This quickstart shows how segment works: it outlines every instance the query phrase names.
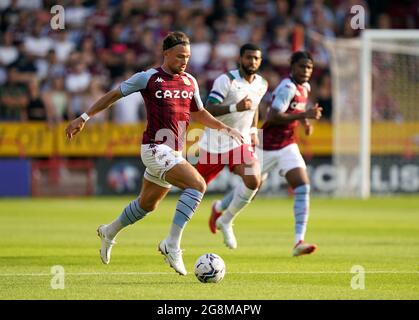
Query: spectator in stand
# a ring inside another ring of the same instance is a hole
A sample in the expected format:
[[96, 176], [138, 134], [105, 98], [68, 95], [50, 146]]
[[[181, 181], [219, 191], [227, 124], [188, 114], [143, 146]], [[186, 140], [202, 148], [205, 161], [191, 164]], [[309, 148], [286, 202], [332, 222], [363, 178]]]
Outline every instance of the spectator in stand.
[[320, 77], [317, 82], [316, 91], [317, 95], [316, 96], [315, 102], [322, 106], [323, 109], [321, 121], [332, 121], [332, 88], [330, 72], [327, 69]]
[[52, 123], [48, 114], [47, 109], [41, 96], [39, 86], [39, 82], [37, 78], [33, 78], [28, 84], [29, 90], [29, 102], [27, 108], [27, 119], [31, 121], [47, 121], [47, 119], [49, 123]]
[[53, 47], [54, 43], [51, 37], [43, 34], [43, 30], [44, 26], [38, 22], [33, 27], [31, 35], [26, 36], [24, 40], [25, 49], [27, 53], [32, 55], [38, 58], [44, 58], [47, 54]]
[[[294, 22], [290, 16], [290, 6], [287, 0], [276, 0], [275, 3], [274, 10], [271, 11], [269, 20], [267, 21], [266, 25], [268, 33], [271, 35], [276, 33], [275, 29], [279, 26], [286, 25], [290, 30], [294, 26]], [[271, 42], [275, 42], [276, 37], [272, 37]]]
[[247, 2], [247, 10], [254, 12], [261, 20], [266, 21], [269, 17], [272, 9], [271, 4], [269, 0], [253, 0]]
[[94, 28], [97, 30], [99, 30], [102, 34], [106, 34], [111, 23], [113, 10], [109, 7], [108, 2], [110, 1], [106, 0], [98, 0], [96, 8], [89, 17], [90, 18], [87, 19], [92, 20]]
[[70, 42], [69, 37], [67, 32], [64, 28], [64, 30], [61, 30], [54, 32], [53, 37], [54, 42], [53, 43], [53, 48], [56, 54], [56, 55], [58, 62], [63, 62], [67, 61], [70, 54], [75, 48], [75, 44], [71, 41]]
[[7, 68], [7, 81], [4, 85], [0, 87], [0, 121], [27, 121], [27, 107], [30, 99], [29, 92], [27, 86], [23, 83], [19, 82], [19, 75], [17, 70], [15, 66], [11, 66]]
[[85, 37], [81, 40], [80, 45], [77, 49], [77, 50], [80, 54], [80, 59], [85, 62], [88, 66], [92, 66], [96, 64], [97, 60], [97, 56], [95, 50], [95, 43], [93, 38], [89, 36]]
[[10, 31], [6, 31], [8, 32], [3, 33], [0, 39], [0, 66], [6, 66], [10, 65], [18, 59], [19, 52], [15, 44], [14, 45], [13, 33]]
[[247, 11], [244, 13], [244, 17], [237, 22], [238, 26], [237, 27], [238, 31], [237, 33], [239, 38], [239, 42], [242, 43], [250, 43], [254, 42], [250, 40], [251, 36], [253, 35], [256, 30], [257, 33], [257, 28], [262, 27], [265, 29], [265, 25], [255, 13], [251, 11]]
[[217, 1], [214, 1], [214, 3], [212, 11], [207, 17], [207, 22], [209, 26], [213, 29], [215, 33], [217, 33], [221, 30], [222, 30], [224, 22], [223, 22], [227, 14], [232, 13], [237, 14], [237, 11], [234, 5], [234, 0], [221, 0]]
[[282, 77], [288, 76], [289, 70], [289, 58], [292, 54], [291, 37], [291, 31], [289, 26], [284, 23], [278, 24], [274, 27], [271, 42], [270, 40], [270, 45], [267, 50], [268, 59], [270, 63], [278, 74]]
[[313, 0], [302, 9], [301, 16], [301, 20], [307, 28], [314, 29], [317, 27], [317, 22], [321, 19], [324, 23], [324, 28], [327, 28], [333, 30], [335, 22], [335, 17], [333, 11], [324, 4], [324, 0]]
[[238, 44], [234, 40], [234, 34], [221, 32], [218, 36], [218, 38], [215, 44], [215, 52], [216, 58], [226, 63], [228, 68], [234, 68], [236, 64], [236, 58], [239, 52], [239, 48]]
[[169, 11], [164, 11], [159, 14], [157, 26], [154, 29], [154, 36], [157, 41], [162, 41], [163, 38], [171, 31], [171, 27], [173, 23], [174, 20], [171, 12]]
[[[107, 92], [103, 89], [103, 85], [101, 79], [97, 77], [92, 77], [88, 88], [85, 93], [83, 97], [83, 106], [82, 113], [85, 112], [97, 101]], [[96, 117], [92, 118], [93, 122], [104, 122], [108, 121], [109, 117], [109, 110], [105, 110], [100, 113]]]
[[90, 16], [91, 12], [91, 10], [84, 6], [83, 5], [83, 0], [72, 0], [70, 5], [65, 9], [65, 19], [66, 25], [67, 25], [71, 28], [76, 28], [74, 29], [83, 28], [87, 19], [88, 22], [89, 21], [88, 17]]
[[52, 83], [50, 88], [45, 91], [42, 96], [43, 101], [48, 113], [50, 123], [55, 124], [65, 121], [71, 120], [76, 117], [71, 113], [70, 104], [70, 99], [69, 95], [65, 89], [64, 82], [64, 77], [55, 75], [52, 79]]
[[[18, 0], [11, 0], [11, 1], [8, 6], [4, 7], [1, 8], [0, 23], [1, 31], [12, 30], [16, 28], [18, 24], [19, 20], [19, 15], [22, 10], [19, 8], [17, 4]], [[0, 3], [3, 5], [3, 2]]]
[[85, 63], [79, 60], [80, 58], [80, 53], [75, 53], [71, 55], [70, 62], [71, 66], [68, 74], [65, 80], [65, 86], [66, 90], [70, 93], [70, 105], [71, 113], [77, 117], [82, 114], [83, 106], [83, 97], [85, 93], [88, 88], [92, 77], [90, 73], [87, 69]]
[[200, 79], [202, 76], [206, 77], [207, 82], [206, 85], [207, 90], [210, 90], [215, 79], [221, 74], [228, 70], [226, 61], [219, 58], [216, 53], [216, 49], [213, 45], [210, 55], [210, 57], [207, 63], [206, 63], [204, 67], [204, 71], [201, 76]]
[[265, 25], [256, 25], [253, 29], [247, 42], [252, 43], [257, 43], [260, 48], [261, 48], [263, 52], [266, 52], [268, 45], [267, 41], [266, 40], [267, 36], [266, 35], [266, 29]]
[[123, 29], [123, 24], [116, 24], [111, 27], [110, 37], [107, 39], [108, 41], [105, 48], [102, 53], [102, 60], [109, 71], [112, 79], [119, 77], [124, 74], [124, 56], [129, 46], [121, 40]]
[[142, 70], [146, 69], [158, 61], [156, 61], [155, 50], [156, 44], [153, 37], [153, 33], [151, 29], [144, 29], [144, 30], [139, 27], [137, 27], [134, 31], [133, 37], [133, 41], [129, 43], [129, 47], [134, 50], [138, 59], [137, 61], [138, 65], [136, 69]]
[[129, 20], [136, 11], [136, 9], [132, 0], [121, 0], [120, 4], [121, 5], [117, 7], [112, 16], [112, 22], [111, 24], [119, 23], [123, 23]]
[[[112, 121], [116, 123], [124, 124], [135, 123], [146, 119], [144, 101], [142, 97], [141, 93], [137, 92], [130, 95], [123, 97], [116, 102], [115, 103], [112, 109]], [[132, 76], [135, 72], [129, 69], [124, 75], [114, 83], [113, 87], [118, 88], [120, 84], [123, 80], [128, 78]]]
[[209, 40], [210, 35], [205, 27], [201, 26], [192, 31], [191, 44], [191, 56], [189, 64], [194, 73], [200, 73], [206, 63], [209, 59], [211, 52], [211, 44]]
[[43, 2], [43, 0], [18, 0], [18, 4], [19, 8], [27, 10], [36, 10], [42, 8]]

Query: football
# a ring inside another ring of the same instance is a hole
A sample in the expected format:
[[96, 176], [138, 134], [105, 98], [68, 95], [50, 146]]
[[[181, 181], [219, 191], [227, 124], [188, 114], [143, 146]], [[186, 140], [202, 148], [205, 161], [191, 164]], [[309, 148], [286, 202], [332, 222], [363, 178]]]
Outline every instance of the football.
[[212, 253], [208, 253], [199, 257], [195, 264], [195, 274], [198, 280], [204, 283], [217, 283], [221, 281], [224, 277], [226, 268], [224, 262], [222, 258], [216, 254]]

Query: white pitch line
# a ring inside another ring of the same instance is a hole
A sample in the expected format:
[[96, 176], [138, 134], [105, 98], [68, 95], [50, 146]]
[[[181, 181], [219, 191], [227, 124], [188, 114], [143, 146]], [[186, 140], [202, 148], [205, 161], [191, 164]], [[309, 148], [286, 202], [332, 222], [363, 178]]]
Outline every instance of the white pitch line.
[[[172, 275], [176, 273], [170, 272], [79, 272], [81, 273], [73, 272], [69, 272], [64, 275], [75, 276], [111, 276], [115, 275], [124, 276], [142, 276], [165, 275]], [[228, 272], [228, 274], [238, 274], [269, 275], [282, 274], [286, 275], [291, 274], [307, 274], [311, 275], [322, 274], [347, 274], [349, 275], [354, 273], [342, 271], [294, 271], [296, 272], [276, 271], [278, 272], [272, 271], [274, 272]], [[36, 277], [53, 276], [56, 274], [48, 273], [7, 273], [1, 274], [0, 272], [0, 277]], [[419, 276], [419, 271], [396, 271], [380, 270], [378, 271], [366, 271], [365, 274], [418, 274]]]

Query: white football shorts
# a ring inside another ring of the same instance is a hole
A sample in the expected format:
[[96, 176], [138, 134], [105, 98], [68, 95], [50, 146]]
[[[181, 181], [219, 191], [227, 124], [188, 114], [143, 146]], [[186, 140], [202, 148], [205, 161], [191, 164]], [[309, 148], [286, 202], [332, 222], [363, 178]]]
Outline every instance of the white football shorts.
[[258, 157], [261, 164], [262, 176], [267, 175], [267, 173], [271, 172], [278, 169], [281, 176], [285, 176], [287, 172], [295, 168], [302, 168], [306, 169], [306, 165], [297, 144], [293, 143], [281, 149], [277, 150], [263, 150], [259, 148], [256, 148], [256, 153]]
[[182, 157], [182, 152], [174, 150], [168, 146], [163, 144], [141, 144], [141, 158], [143, 162], [146, 167], [144, 174], [144, 178], [151, 182], [156, 184], [165, 188], [171, 188], [172, 185], [165, 180], [166, 173], [176, 165], [186, 160]]

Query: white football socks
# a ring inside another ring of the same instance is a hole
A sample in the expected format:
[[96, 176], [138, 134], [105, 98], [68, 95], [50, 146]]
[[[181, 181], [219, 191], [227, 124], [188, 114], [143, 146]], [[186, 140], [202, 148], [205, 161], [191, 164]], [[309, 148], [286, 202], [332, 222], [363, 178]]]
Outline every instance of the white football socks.
[[245, 184], [241, 181], [235, 188], [234, 196], [231, 202], [226, 211], [219, 219], [220, 222], [224, 224], [229, 224], [233, 221], [240, 211], [244, 208], [249, 204], [256, 193], [258, 189], [255, 190], [247, 188]]
[[180, 246], [182, 235], [184, 228], [182, 228], [176, 224], [174, 223], [172, 223], [169, 233], [168, 237], [166, 238], [166, 242], [169, 247], [175, 249], [180, 249]]
[[113, 240], [116, 236], [124, 227], [118, 217], [111, 223], [107, 225], [105, 229], [106, 235], [108, 239]]

